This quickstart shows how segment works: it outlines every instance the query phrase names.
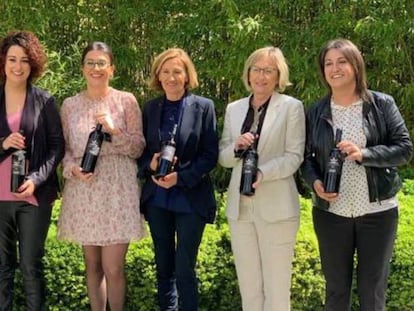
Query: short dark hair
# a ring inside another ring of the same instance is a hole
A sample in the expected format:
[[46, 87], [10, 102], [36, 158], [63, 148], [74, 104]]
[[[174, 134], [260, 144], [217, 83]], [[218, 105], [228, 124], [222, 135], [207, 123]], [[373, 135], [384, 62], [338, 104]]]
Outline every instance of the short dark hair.
[[81, 65], [83, 66], [85, 59], [86, 55], [91, 51], [95, 51], [94, 50], [103, 52], [103, 53], [107, 54], [110, 60], [110, 65], [113, 65], [114, 61], [114, 57], [113, 53], [111, 49], [106, 43], [98, 41], [95, 41], [88, 44], [83, 51], [81, 61]]
[[28, 80], [30, 82], [42, 76], [45, 70], [47, 61], [47, 57], [43, 47], [39, 40], [35, 34], [29, 31], [14, 31], [9, 33], [1, 40], [0, 47], [0, 81], [6, 81], [6, 75], [4, 70], [6, 62], [6, 58], [8, 51], [10, 47], [16, 45], [22, 47], [24, 51], [28, 57], [31, 70]]
[[367, 87], [367, 81], [366, 76], [365, 63], [363, 57], [361, 53], [354, 43], [349, 40], [340, 38], [328, 41], [319, 53], [318, 61], [319, 71], [321, 80], [328, 89], [330, 93], [332, 92], [331, 88], [328, 83], [325, 76], [324, 72], [325, 62], [325, 58], [328, 51], [332, 49], [336, 49], [340, 51], [353, 68], [355, 73], [356, 87], [356, 93], [365, 101], [371, 101], [371, 96]]

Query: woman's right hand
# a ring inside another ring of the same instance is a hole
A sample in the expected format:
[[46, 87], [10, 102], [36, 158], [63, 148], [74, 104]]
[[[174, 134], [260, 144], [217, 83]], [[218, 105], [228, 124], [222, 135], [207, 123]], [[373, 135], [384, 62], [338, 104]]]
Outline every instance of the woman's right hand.
[[332, 202], [336, 200], [338, 196], [338, 193], [326, 193], [323, 185], [322, 181], [317, 179], [317, 180], [314, 181], [313, 186], [314, 189], [317, 195], [321, 198], [329, 202]]
[[242, 134], [236, 139], [235, 146], [234, 150], [246, 150], [249, 146], [253, 144], [255, 140], [257, 135], [255, 135], [250, 132], [245, 132], [247, 133]]
[[154, 153], [150, 163], [150, 168], [152, 171], [156, 171], [161, 153], [159, 151], [158, 153]]
[[7, 138], [3, 140], [3, 150], [7, 150], [10, 148], [21, 149], [25, 148], [25, 138], [21, 133], [17, 132], [12, 132]]
[[82, 171], [81, 167], [77, 166], [73, 166], [75, 167], [72, 167], [72, 175], [81, 180], [84, 181], [88, 182], [89, 181], [92, 179], [93, 173], [86, 173], [82, 172]]

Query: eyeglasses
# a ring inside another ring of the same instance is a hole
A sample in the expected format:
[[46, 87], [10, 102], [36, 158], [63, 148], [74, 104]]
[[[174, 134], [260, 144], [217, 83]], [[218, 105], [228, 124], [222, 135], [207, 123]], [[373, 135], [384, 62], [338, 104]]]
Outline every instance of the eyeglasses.
[[88, 60], [84, 62], [84, 66], [89, 69], [94, 69], [96, 65], [98, 68], [99, 69], [104, 69], [111, 65], [107, 61], [103, 60], [93, 61], [91, 60]]
[[275, 68], [267, 67], [266, 68], [262, 68], [254, 66], [253, 65], [250, 69], [250, 73], [254, 75], [259, 75], [261, 73], [268, 77], [272, 75], [273, 73], [279, 71]]

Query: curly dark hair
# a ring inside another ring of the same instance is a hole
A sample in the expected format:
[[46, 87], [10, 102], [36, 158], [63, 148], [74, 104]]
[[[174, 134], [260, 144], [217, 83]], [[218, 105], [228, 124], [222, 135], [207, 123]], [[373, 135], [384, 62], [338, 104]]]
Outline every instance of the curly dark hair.
[[0, 45], [0, 81], [6, 81], [5, 69], [4, 71], [5, 66], [7, 53], [10, 47], [14, 45], [22, 47], [29, 59], [29, 63], [31, 68], [31, 72], [28, 78], [28, 83], [42, 76], [44, 72], [46, 67], [47, 57], [43, 47], [36, 35], [29, 31], [14, 31], [9, 33], [1, 40]]

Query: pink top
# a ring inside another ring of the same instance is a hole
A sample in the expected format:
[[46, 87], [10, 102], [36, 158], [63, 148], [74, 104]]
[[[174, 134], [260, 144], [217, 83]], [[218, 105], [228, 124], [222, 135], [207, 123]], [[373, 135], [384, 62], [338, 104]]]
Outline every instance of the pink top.
[[[0, 191], [0, 201], [21, 201], [22, 199], [16, 198], [10, 191], [11, 169], [11, 155], [4, 160], [4, 161], [0, 163], [0, 178], [1, 182]], [[20, 123], [22, 115], [22, 111], [17, 112], [7, 116], [7, 120], [9, 125], [10, 130], [13, 132], [17, 132], [20, 127]], [[35, 197], [33, 195], [22, 200], [24, 200], [25, 201], [33, 205], [38, 206], [38, 203]]]

